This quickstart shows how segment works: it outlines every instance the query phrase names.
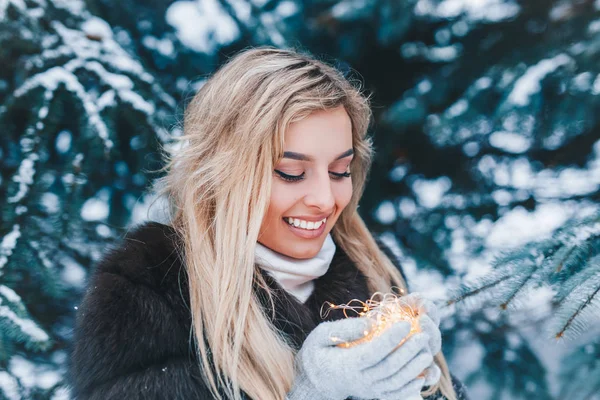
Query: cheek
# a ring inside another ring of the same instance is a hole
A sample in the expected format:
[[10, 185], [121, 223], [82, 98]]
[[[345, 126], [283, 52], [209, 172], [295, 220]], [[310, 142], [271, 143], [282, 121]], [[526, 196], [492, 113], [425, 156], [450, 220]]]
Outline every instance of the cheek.
[[339, 212], [341, 212], [351, 200], [353, 191], [352, 183], [351, 179], [347, 179], [347, 180], [336, 187], [334, 194], [336, 202], [336, 206], [339, 208]]
[[268, 213], [271, 218], [280, 218], [285, 215], [286, 212], [290, 210], [300, 197], [292, 187], [284, 186], [278, 182], [274, 182], [272, 186], [272, 190], [270, 198], [269, 210]]

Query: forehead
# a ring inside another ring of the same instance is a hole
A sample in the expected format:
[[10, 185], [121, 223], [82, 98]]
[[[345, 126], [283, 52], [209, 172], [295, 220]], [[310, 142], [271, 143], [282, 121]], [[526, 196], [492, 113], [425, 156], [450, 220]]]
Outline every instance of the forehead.
[[332, 154], [336, 155], [352, 147], [352, 126], [350, 118], [343, 107], [339, 107], [335, 109], [315, 111], [303, 119], [290, 124], [284, 136], [284, 150], [307, 154], [315, 157], [324, 156], [326, 157]]

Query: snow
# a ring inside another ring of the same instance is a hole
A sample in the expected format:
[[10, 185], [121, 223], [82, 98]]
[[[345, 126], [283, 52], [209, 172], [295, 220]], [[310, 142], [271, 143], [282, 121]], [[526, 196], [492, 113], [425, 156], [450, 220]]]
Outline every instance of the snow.
[[50, 369], [46, 366], [36, 364], [20, 356], [16, 355], [10, 359], [9, 366], [9, 371], [20, 380], [23, 386], [30, 388], [40, 388], [46, 390], [51, 388], [63, 379], [59, 371]]
[[48, 258], [48, 251], [41, 248], [40, 243], [36, 240], [30, 240], [29, 244], [32, 248], [36, 250], [38, 259], [39, 259], [44, 267], [48, 269], [53, 269], [54, 265], [52, 261]]
[[394, 204], [390, 201], [382, 201], [378, 207], [375, 212], [375, 216], [378, 221], [383, 224], [389, 224], [393, 222], [397, 217], [397, 213]]
[[55, 146], [56, 150], [61, 154], [65, 154], [69, 151], [71, 147], [72, 137], [71, 133], [69, 131], [63, 130], [58, 134], [56, 139]]
[[389, 175], [389, 179], [393, 182], [400, 182], [406, 175], [408, 171], [408, 168], [404, 165], [398, 165], [400, 166], [396, 166], [390, 171]]
[[560, 67], [572, 62], [571, 58], [565, 54], [560, 54], [552, 58], [541, 60], [536, 64], [528, 68], [526, 72], [517, 80], [511, 92], [508, 96], [508, 102], [518, 106], [527, 106], [530, 102], [530, 97], [541, 90], [541, 81], [548, 75]]
[[133, 91], [129, 90], [127, 91], [123, 91], [119, 93], [120, 98], [125, 102], [129, 103], [132, 107], [140, 111], [145, 114], [150, 115], [154, 114], [155, 110], [154, 105], [149, 102], [145, 100], [137, 93]]
[[440, 204], [445, 192], [446, 194], [451, 187], [452, 183], [448, 177], [443, 176], [432, 180], [418, 179], [412, 184], [412, 188], [420, 204], [428, 208], [435, 208]]
[[252, 5], [246, 0], [227, 0], [227, 3], [232, 7], [234, 12], [237, 19], [245, 23], [247, 23], [250, 21], [252, 12]]
[[465, 113], [468, 109], [469, 105], [468, 101], [464, 99], [460, 99], [447, 109], [446, 113], [447, 117], [452, 118], [457, 117]]
[[273, 45], [280, 47], [285, 47], [285, 40], [277, 28], [277, 23], [280, 21], [281, 17], [275, 13], [262, 13], [259, 17], [261, 23], [269, 39]]
[[129, 223], [130, 226], [134, 226], [148, 220], [168, 223], [169, 217], [169, 203], [165, 197], [157, 197], [156, 192], [149, 192], [141, 199], [134, 199], [134, 203], [132, 207], [131, 215]]
[[17, 304], [21, 302], [21, 298], [17, 295], [15, 291], [8, 287], [4, 285], [0, 285], [0, 295], [4, 296], [9, 302]]
[[19, 189], [17, 193], [7, 199], [7, 203], [15, 203], [20, 201], [24, 198], [28, 191], [30, 185], [33, 184], [33, 177], [35, 173], [35, 161], [37, 161], [39, 157], [38, 157], [37, 153], [30, 153], [26, 158], [22, 160], [17, 173], [12, 179], [15, 182], [19, 184]]
[[[103, 82], [111, 86], [112, 90], [116, 90], [121, 100], [132, 105], [136, 109], [148, 115], [152, 115], [155, 111], [154, 105], [142, 98], [139, 94], [134, 91], [134, 85], [132, 80], [128, 76], [121, 74], [115, 74], [107, 71], [102, 64], [96, 61], [87, 61], [84, 65], [87, 70], [94, 71]], [[74, 68], [76, 67], [70, 67], [67, 63], [67, 67]]]
[[21, 400], [21, 397], [19, 393], [19, 386], [16, 378], [11, 375], [6, 371], [0, 370], [0, 394], [4, 395], [8, 400]]
[[457, 348], [455, 354], [459, 358], [452, 363], [459, 368], [456, 372], [458, 376], [462, 377], [463, 379], [469, 375], [477, 371], [481, 366], [482, 360], [486, 353], [486, 351], [478, 341], [465, 337], [460, 340], [461, 347]]
[[239, 28], [229, 14], [225, 11], [217, 0], [200, 0], [196, 1], [177, 1], [171, 4], [168, 8], [165, 15], [167, 23], [175, 28], [177, 36], [184, 45], [197, 52], [211, 53], [215, 51], [218, 46], [229, 44], [238, 38], [240, 34]]
[[95, 229], [97, 234], [101, 237], [104, 238], [108, 238], [110, 237], [112, 233], [110, 228], [106, 225], [102, 224], [98, 224]]
[[86, 9], [85, 3], [81, 0], [50, 0], [57, 8], [65, 9], [76, 15], [80, 15], [84, 14], [84, 10]]
[[69, 91], [74, 93], [81, 101], [88, 116], [89, 121], [103, 141], [106, 149], [111, 149], [113, 144], [109, 137], [108, 129], [100, 117], [96, 104], [74, 74], [65, 68], [57, 66], [35, 75], [26, 80], [15, 92], [14, 96], [17, 98], [23, 96], [39, 86], [45, 87], [47, 91], [52, 93], [57, 89], [59, 85], [64, 84]]
[[116, 105], [115, 96], [115, 91], [111, 89], [109, 89], [100, 96], [97, 100], [97, 106], [99, 111], [101, 111], [108, 107], [112, 107]]
[[482, 174], [488, 179], [492, 179], [494, 184], [506, 188], [522, 189], [530, 193], [540, 200], [563, 198], [567, 199], [576, 196], [582, 196], [594, 193], [600, 189], [600, 141], [594, 143], [592, 156], [583, 168], [571, 167], [560, 169], [544, 169], [536, 172], [527, 158], [521, 157], [514, 159], [507, 159], [486, 155], [479, 160], [478, 167]]
[[445, 0], [441, 1], [429, 0], [419, 0], [414, 9], [415, 15], [423, 17], [430, 17], [442, 19], [456, 18], [464, 15], [470, 23], [483, 22], [497, 22], [509, 19], [515, 17], [520, 11], [520, 7], [515, 1], [497, 0]]
[[133, 58], [115, 41], [111, 38], [100, 42], [88, 39], [83, 31], [68, 28], [58, 21], [52, 21], [52, 26], [60, 37], [63, 44], [60, 49], [67, 54], [71, 54], [74, 60], [92, 60], [100, 58], [102, 62], [123, 73], [131, 74], [148, 83], [154, 83], [154, 78], [150, 74], [146, 72], [141, 64]]
[[598, 74], [595, 79], [592, 85], [591, 93], [594, 95], [596, 95], [600, 94], [600, 74]]
[[175, 57], [175, 50], [173, 42], [170, 39], [166, 38], [159, 39], [153, 36], [148, 35], [143, 37], [142, 41], [143, 45], [150, 49], [155, 50], [164, 56], [169, 57]]
[[588, 71], [580, 73], [573, 78], [573, 87], [577, 90], [583, 92], [590, 90], [592, 83], [593, 74]]
[[53, 396], [50, 400], [69, 400], [71, 399], [71, 395], [70, 391], [67, 387], [63, 386], [62, 386], [55, 390]]
[[378, 236], [384, 244], [391, 250], [398, 260], [407, 279], [407, 283], [411, 292], [418, 292], [422, 293], [424, 297], [433, 301], [447, 299], [447, 287], [444, 283], [444, 278], [437, 270], [429, 270], [419, 269], [414, 259], [406, 255], [406, 254], [400, 246], [393, 233], [389, 231]]
[[571, 214], [570, 210], [563, 204], [559, 203], [547, 203], [538, 205], [534, 211], [529, 211], [520, 206], [510, 210], [497, 220], [490, 231], [485, 240], [487, 247], [496, 249], [503, 248], [515, 248], [532, 241], [540, 240], [548, 236], [558, 228], [564, 224]]
[[[113, 38], [105, 22], [97, 18], [90, 16], [82, 25], [83, 30], [69, 29], [58, 21], [52, 21], [51, 26], [57, 34], [54, 42], [59, 43], [58, 47], [46, 49], [39, 55], [31, 57], [26, 63], [27, 69], [38, 69], [53, 60], [66, 57], [72, 59], [62, 67], [56, 66], [28, 78], [15, 92], [15, 97], [23, 96], [39, 86], [46, 88], [46, 100], [51, 101], [54, 91], [62, 84], [80, 100], [87, 114], [87, 118], [105, 144], [105, 149], [110, 150], [113, 146], [108, 130], [98, 113], [107, 106], [116, 104], [114, 100], [115, 93], [110, 90], [116, 90], [121, 99], [147, 115], [151, 118], [156, 109], [153, 103], [145, 100], [136, 92], [130, 76], [133, 76], [151, 85], [153, 93], [151, 100], [162, 101], [171, 107], [175, 107], [175, 100], [157, 85], [153, 76], [146, 72], [141, 64], [129, 55]], [[98, 98], [95, 92], [88, 93], [75, 74], [82, 67], [94, 73], [108, 86], [115, 86]], [[102, 35], [102, 41], [90, 40], [87, 35]], [[42, 108], [39, 118], [43, 118], [47, 108]]]
[[400, 214], [405, 218], [409, 218], [415, 213], [417, 208], [415, 203], [411, 198], [405, 197], [401, 197], [403, 198], [400, 198], [398, 207], [400, 211]]
[[600, 236], [600, 222], [591, 225], [587, 225], [580, 227], [575, 230], [575, 236], [573, 240], [580, 243], [586, 241], [592, 237], [596, 237]]
[[425, 56], [428, 60], [436, 62], [449, 62], [454, 60], [458, 58], [462, 51], [462, 47], [457, 44], [446, 46], [432, 46], [427, 49]]
[[474, 157], [480, 150], [480, 144], [474, 141], [471, 141], [466, 143], [463, 146], [463, 151], [466, 155], [470, 157]]
[[98, 221], [103, 220], [108, 217], [110, 210], [108, 200], [109, 202], [110, 194], [107, 189], [101, 189], [95, 196], [86, 200], [82, 207], [80, 214], [82, 218], [86, 221]]
[[432, 88], [432, 84], [431, 80], [427, 79], [424, 79], [417, 84], [417, 89], [420, 95], [421, 94], [422, 95], [428, 93]]
[[105, 21], [95, 16], [90, 18], [82, 23], [81, 27], [83, 31], [86, 35], [99, 38], [106, 39], [112, 38], [112, 31], [110, 25]]
[[20, 227], [18, 224], [14, 224], [11, 232], [5, 235], [0, 243], [0, 277], [2, 274], [1, 268], [7, 263], [8, 259], [12, 254], [15, 247], [18, 239], [21, 235], [20, 231]]
[[508, 206], [513, 199], [513, 196], [507, 190], [499, 189], [501, 190], [496, 190], [492, 192], [492, 197], [497, 204], [501, 206]]
[[366, 8], [372, 7], [372, 2], [364, 0], [344, 0], [336, 3], [329, 11], [332, 17], [339, 20], [343, 20], [347, 21], [352, 20], [364, 14]]
[[60, 261], [60, 263], [63, 267], [61, 275], [61, 280], [66, 283], [74, 287], [79, 288], [84, 288], [85, 286], [87, 274], [86, 270], [78, 263], [72, 258], [67, 256], [63, 256]]
[[459, 57], [462, 51], [462, 48], [460, 44], [456, 44], [445, 46], [427, 46], [421, 42], [407, 42], [402, 45], [400, 50], [403, 57], [408, 59], [417, 57], [421, 57], [433, 62], [449, 62], [453, 61]]
[[24, 13], [27, 11], [27, 7], [24, 1], [22, 0], [3, 0], [1, 1], [0, 2], [0, 20], [4, 20], [6, 17], [6, 11], [10, 5], [11, 6], [12, 6]]
[[490, 77], [485, 77], [485, 76], [476, 80], [474, 84], [475, 88], [479, 91], [484, 90], [490, 87], [491, 86], [493, 81]]
[[276, 13], [282, 18], [286, 18], [291, 16], [297, 13], [299, 10], [298, 6], [292, 1], [281, 1], [277, 6], [275, 10]]
[[78, 60], [74, 60], [66, 64], [65, 68], [71, 71], [75, 71], [78, 67], [83, 67], [88, 70], [96, 73], [101, 80], [113, 89], [118, 91], [125, 90], [132, 90], [134, 87], [132, 80], [127, 76], [123, 74], [116, 74], [107, 71], [104, 66], [97, 61], [92, 61], [82, 62]]
[[516, 154], [523, 153], [530, 149], [531, 145], [532, 145], [531, 140], [517, 133], [512, 132], [500, 131], [496, 131], [489, 136], [489, 141], [490, 145], [496, 148], [503, 150], [507, 152]]
[[2, 304], [3, 302], [2, 298], [0, 298], [0, 317], [5, 318], [16, 326], [27, 336], [33, 341], [38, 342], [46, 342], [50, 339], [48, 335], [41, 329], [29, 318], [25, 319], [20, 317], [7, 306]]

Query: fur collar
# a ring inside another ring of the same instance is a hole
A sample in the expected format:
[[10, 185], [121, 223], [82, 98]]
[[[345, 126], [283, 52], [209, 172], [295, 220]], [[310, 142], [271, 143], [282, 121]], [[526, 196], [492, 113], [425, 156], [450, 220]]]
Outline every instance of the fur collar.
[[[274, 294], [274, 305], [271, 304], [265, 291], [257, 282], [254, 286], [256, 295], [266, 314], [276, 328], [281, 331], [293, 347], [299, 349], [304, 340], [316, 325], [324, 320], [320, 314], [322, 305], [328, 302], [336, 304], [346, 303], [355, 298], [365, 300], [371, 296], [367, 286], [367, 278], [360, 272], [339, 245], [336, 250], [329, 268], [326, 274], [316, 279], [314, 290], [304, 304], [286, 291], [262, 268], [256, 267]], [[126, 269], [116, 272], [130, 279], [158, 289], [180, 314], [181, 318], [191, 320], [187, 277], [187, 273], [180, 252], [181, 242], [176, 232], [171, 226], [156, 222], [147, 222], [130, 231], [125, 237], [125, 251], [129, 247], [131, 251], [110, 254], [116, 257], [135, 258], [134, 262], [128, 264]], [[332, 320], [343, 318], [342, 310], [333, 310], [325, 320]], [[101, 267], [115, 265], [109, 262], [99, 263]], [[121, 262], [117, 265], [127, 265]]]

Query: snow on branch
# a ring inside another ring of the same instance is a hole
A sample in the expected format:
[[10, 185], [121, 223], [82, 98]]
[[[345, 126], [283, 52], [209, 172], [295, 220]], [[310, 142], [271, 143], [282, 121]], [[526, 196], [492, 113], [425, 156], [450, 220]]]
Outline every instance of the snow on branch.
[[4, 285], [0, 285], [0, 324], [3, 334], [15, 341], [25, 343], [27, 347], [33, 347], [38, 349], [50, 346], [50, 338], [47, 333], [34, 323], [26, 311], [21, 298], [11, 289]]
[[553, 289], [551, 331], [556, 338], [582, 333], [593, 323], [597, 323], [600, 319], [600, 213], [584, 219], [573, 219], [555, 233], [552, 238], [540, 242], [530, 243], [519, 249], [501, 254], [493, 261], [492, 273], [465, 284], [449, 299], [448, 304], [462, 304], [499, 306], [503, 309], [521, 309], [533, 301], [531, 293], [534, 289], [544, 286], [549, 286]]

